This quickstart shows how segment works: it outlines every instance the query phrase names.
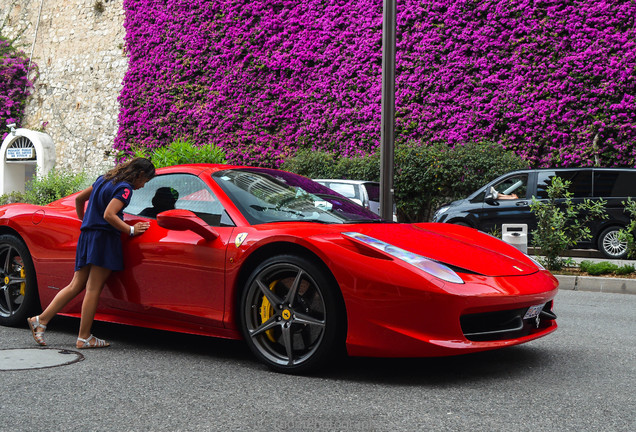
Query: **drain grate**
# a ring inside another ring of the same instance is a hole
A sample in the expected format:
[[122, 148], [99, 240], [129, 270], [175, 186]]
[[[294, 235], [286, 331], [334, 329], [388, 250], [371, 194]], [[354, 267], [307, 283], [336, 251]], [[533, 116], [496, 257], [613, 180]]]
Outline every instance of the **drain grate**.
[[78, 352], [70, 350], [55, 348], [42, 348], [8, 349], [0, 349], [0, 371], [8, 371], [49, 368], [67, 365], [84, 360], [84, 356]]

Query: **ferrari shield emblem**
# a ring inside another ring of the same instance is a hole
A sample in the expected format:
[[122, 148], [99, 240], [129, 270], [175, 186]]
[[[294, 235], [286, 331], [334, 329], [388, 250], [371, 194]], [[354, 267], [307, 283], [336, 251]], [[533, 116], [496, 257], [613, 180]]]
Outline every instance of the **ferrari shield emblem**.
[[235, 245], [238, 249], [240, 247], [245, 240], [248, 234], [246, 233], [240, 233], [236, 236], [235, 241]]

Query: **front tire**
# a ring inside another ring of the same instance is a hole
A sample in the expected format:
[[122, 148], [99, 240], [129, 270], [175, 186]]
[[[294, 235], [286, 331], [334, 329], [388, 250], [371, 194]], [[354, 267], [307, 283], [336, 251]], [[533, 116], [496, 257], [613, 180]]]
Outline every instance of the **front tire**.
[[35, 271], [31, 256], [25, 244], [19, 239], [12, 235], [0, 235], [0, 324], [7, 326], [23, 326], [27, 317], [37, 313], [40, 307], [39, 297]]
[[242, 293], [239, 308], [239, 315], [241, 330], [248, 345], [254, 354], [272, 370], [285, 373], [302, 373], [320, 368], [337, 352], [344, 333], [344, 321], [339, 304], [340, 297], [334, 282], [326, 270], [309, 260], [301, 257], [289, 255], [271, 257], [259, 265], [252, 273]]
[[627, 256], [627, 242], [620, 242], [618, 235], [621, 228], [619, 227], [609, 227], [604, 230], [599, 237], [598, 244], [598, 249], [602, 252], [605, 257], [612, 259], [621, 259]]

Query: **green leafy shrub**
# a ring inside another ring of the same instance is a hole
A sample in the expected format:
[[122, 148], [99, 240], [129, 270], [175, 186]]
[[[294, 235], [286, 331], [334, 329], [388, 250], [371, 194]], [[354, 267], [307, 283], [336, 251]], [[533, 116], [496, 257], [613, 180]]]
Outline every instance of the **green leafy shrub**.
[[319, 151], [307, 149], [303, 149], [298, 151], [296, 155], [285, 161], [282, 166], [283, 169], [289, 171], [311, 178], [339, 178], [336, 173], [336, 159], [333, 153], [323, 151]]
[[632, 265], [625, 264], [625, 265], [620, 266], [615, 270], [615, 274], [620, 275], [625, 275], [633, 273], [636, 271], [636, 268]]
[[543, 256], [539, 258], [548, 270], [560, 270], [564, 264], [562, 253], [569, 248], [575, 246], [579, 241], [591, 239], [591, 229], [585, 224], [594, 219], [607, 219], [604, 200], [592, 201], [586, 198], [582, 204], [572, 204], [572, 193], [568, 191], [571, 182], [555, 175], [547, 188], [548, 200], [540, 201], [533, 197], [530, 206], [531, 211], [537, 218], [537, 229], [532, 231], [532, 245], [540, 248]]
[[608, 262], [599, 262], [595, 263], [588, 261], [583, 261], [580, 265], [580, 269], [585, 272], [591, 275], [596, 275], [611, 274], [615, 272], [618, 266], [612, 263]]
[[627, 243], [627, 255], [630, 259], [636, 257], [636, 244], [635, 240], [636, 234], [636, 201], [632, 201], [631, 197], [629, 197], [627, 202], [623, 201], [622, 203], [625, 207], [625, 212], [630, 215], [630, 221], [629, 225], [625, 228], [619, 231], [619, 240], [623, 242]]
[[133, 151], [132, 157], [146, 157], [151, 159], [156, 168], [183, 164], [202, 163], [225, 164], [227, 161], [225, 152], [219, 147], [213, 144], [197, 146], [191, 140], [178, 138], [169, 145], [152, 150], [146, 149], [137, 149]]
[[24, 199], [25, 202], [38, 205], [44, 205], [76, 192], [87, 186], [87, 178], [86, 174], [82, 172], [77, 174], [59, 171], [53, 169], [45, 175], [36, 177], [27, 183], [25, 188]]
[[585, 260], [579, 264], [580, 270], [587, 273], [591, 275], [603, 275], [607, 274], [626, 275], [630, 274], [635, 272], [636, 270], [633, 265], [625, 265], [619, 266], [613, 263], [609, 262], [593, 262]]
[[[470, 143], [452, 148], [442, 143], [427, 145], [414, 142], [397, 146], [394, 153], [394, 181], [395, 199], [400, 221], [415, 222], [428, 220], [433, 210], [445, 202], [466, 197], [487, 182], [507, 172], [528, 167], [526, 162], [511, 152], [505, 151], [499, 144], [483, 143]], [[288, 159], [281, 168], [312, 178], [339, 178], [374, 181], [379, 181], [380, 173], [380, 153], [357, 158], [337, 158], [333, 153], [311, 150], [300, 150], [295, 157]]]
[[0, 196], [0, 205], [10, 204], [11, 203], [22, 203], [26, 202], [26, 199], [24, 193], [15, 191], [7, 194], [4, 194]]

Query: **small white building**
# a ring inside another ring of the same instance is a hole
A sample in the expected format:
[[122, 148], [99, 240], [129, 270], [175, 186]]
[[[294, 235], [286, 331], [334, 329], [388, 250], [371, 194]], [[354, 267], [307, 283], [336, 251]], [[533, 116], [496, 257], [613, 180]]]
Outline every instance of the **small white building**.
[[11, 128], [11, 132], [6, 136], [0, 148], [0, 195], [15, 192], [24, 192], [26, 183], [32, 179], [35, 175], [44, 176], [55, 166], [55, 147], [49, 134], [21, 128], [17, 129]]

